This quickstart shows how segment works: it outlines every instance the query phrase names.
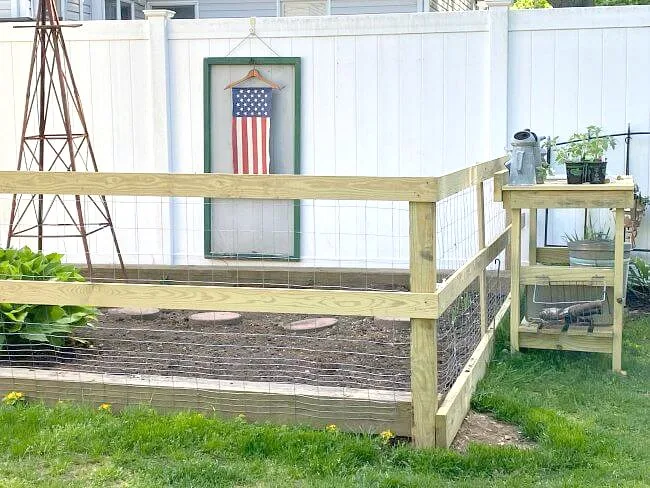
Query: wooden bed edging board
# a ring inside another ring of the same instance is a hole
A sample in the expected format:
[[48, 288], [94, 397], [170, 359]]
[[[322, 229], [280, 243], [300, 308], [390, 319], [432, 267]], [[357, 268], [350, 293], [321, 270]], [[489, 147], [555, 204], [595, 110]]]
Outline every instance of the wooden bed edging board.
[[499, 310], [489, 328], [457, 379], [441, 404], [436, 415], [436, 446], [446, 448], [450, 446], [458, 432], [464, 419], [470, 408], [471, 397], [475, 390], [478, 383], [484, 376], [493, 353], [495, 330], [499, 323], [504, 317], [510, 306], [510, 296], [508, 296]]
[[404, 391], [370, 390], [340, 387], [328, 387], [293, 384], [203, 379], [173, 376], [143, 375], [123, 375], [6, 367], [0, 369], [0, 392], [21, 391], [29, 398], [38, 399], [50, 404], [60, 401], [74, 401], [94, 405], [108, 403], [118, 410], [128, 405], [147, 405], [161, 412], [189, 410], [215, 414], [223, 418], [230, 418], [242, 414], [252, 421], [307, 425], [317, 429], [333, 423], [341, 430], [355, 432], [378, 432], [389, 430], [399, 436], [411, 436], [412, 419], [411, 394]]

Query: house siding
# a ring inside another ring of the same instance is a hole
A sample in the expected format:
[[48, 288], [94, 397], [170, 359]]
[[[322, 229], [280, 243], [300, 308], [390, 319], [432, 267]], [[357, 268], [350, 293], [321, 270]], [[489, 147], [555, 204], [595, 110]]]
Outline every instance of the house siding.
[[277, 4], [275, 0], [199, 0], [199, 18], [221, 18], [244, 17], [275, 17], [277, 14]]
[[66, 9], [65, 20], [80, 20], [80, 0], [67, 0], [65, 5]]
[[7, 18], [11, 17], [11, 0], [0, 0], [0, 18]]
[[331, 15], [361, 14], [372, 14], [395, 13], [412, 13], [418, 11], [418, 4], [417, 0], [331, 0]]

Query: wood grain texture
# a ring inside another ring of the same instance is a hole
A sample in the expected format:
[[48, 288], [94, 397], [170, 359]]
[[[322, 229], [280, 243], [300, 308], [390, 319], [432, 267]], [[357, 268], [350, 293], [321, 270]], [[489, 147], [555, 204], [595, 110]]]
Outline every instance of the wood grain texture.
[[593, 283], [593, 286], [612, 286], [614, 283], [614, 271], [612, 268], [592, 267], [568, 267], [538, 265], [534, 266], [523, 266], [520, 270], [520, 285], [547, 285], [550, 283], [569, 283], [582, 282], [580, 284]]
[[132, 376], [19, 368], [0, 368], [0, 391], [16, 390], [24, 392], [29, 398], [38, 399], [53, 404], [60, 400], [80, 402], [93, 405], [109, 402], [115, 410], [138, 404], [146, 405], [161, 411], [200, 411], [228, 418], [243, 414], [251, 421], [309, 425], [319, 429], [333, 423], [342, 430], [354, 432], [379, 432], [388, 429], [401, 436], [409, 436], [411, 432], [412, 412], [409, 392], [401, 392], [260, 382], [234, 381], [151, 375]]
[[[588, 185], [592, 190], [569, 193], [552, 191], [530, 190], [527, 193], [510, 191], [508, 194], [510, 208], [603, 208], [618, 207], [629, 208], [634, 205], [633, 191], [621, 190], [608, 192], [604, 192], [600, 190], [594, 190], [592, 185]], [[574, 186], [583, 186], [581, 185], [571, 185]]]
[[524, 348], [547, 349], [590, 352], [612, 353], [612, 327], [595, 327], [593, 332], [589, 333], [586, 327], [570, 327], [565, 333], [559, 329], [545, 328], [538, 330], [536, 326], [528, 325], [521, 325], [518, 329], [519, 346]]
[[569, 265], [568, 248], [566, 247], [538, 247], [537, 250], [537, 260], [540, 264], [547, 265]]
[[22, 281], [0, 281], [0, 302], [45, 304], [86, 305], [101, 307], [131, 307], [217, 311], [319, 314], [372, 316], [390, 316], [432, 318], [437, 316], [436, 297], [434, 293], [344, 291], [338, 290], [258, 288], [209, 286], [106, 283], [77, 283]]
[[502, 157], [488, 161], [466, 168], [457, 171], [438, 178], [438, 200], [448, 197], [464, 189], [477, 184], [480, 182], [493, 177], [495, 173], [503, 169], [504, 165], [510, 158], [509, 156], [502, 156]]
[[507, 297], [491, 324], [462, 371], [445, 397], [436, 415], [436, 446], [446, 448], [451, 445], [459, 430], [465, 417], [469, 411], [472, 397], [478, 383], [484, 376], [493, 352], [495, 330], [507, 312], [510, 306], [510, 298]]
[[[413, 436], [415, 444], [420, 447], [433, 447], [436, 442], [435, 418], [437, 407], [437, 321], [418, 318], [411, 318], [411, 386], [414, 418], [413, 425]], [[435, 239], [436, 219], [436, 209], [435, 204], [410, 202], [409, 206], [410, 264], [410, 278], [411, 292], [419, 292], [430, 293], [436, 291], [436, 243]]]
[[434, 201], [438, 199], [436, 177], [381, 177], [335, 176], [277, 175], [192, 174], [146, 173], [38, 172], [23, 172], [9, 171], [0, 173], [0, 193], [91, 195], [167, 196], [186, 197], [273, 199], [377, 200], [398, 201]]
[[624, 208], [617, 208], [615, 219], [615, 235], [614, 276], [614, 303], [613, 326], [612, 361], [612, 367], [615, 372], [622, 372], [622, 337], [624, 306], [625, 301], [624, 284]]
[[438, 289], [438, 311], [440, 316], [456, 299], [485, 269], [506, 247], [511, 230], [511, 226], [508, 226], [489, 246], [480, 251], [469, 261], [450, 276]]
[[499, 171], [494, 174], [493, 199], [495, 202], [499, 202], [503, 201], [503, 187], [507, 184], [509, 172], [507, 169]]
[[510, 211], [513, 232], [511, 232], [510, 259], [511, 289], [511, 304], [510, 327], [510, 347], [513, 352], [519, 350], [519, 340], [518, 331], [520, 316], [520, 291], [521, 245], [521, 231], [520, 227], [521, 215], [521, 210], [513, 207]]
[[530, 208], [529, 237], [529, 245], [528, 249], [529, 257], [529, 264], [533, 265], [537, 263], [537, 208]]

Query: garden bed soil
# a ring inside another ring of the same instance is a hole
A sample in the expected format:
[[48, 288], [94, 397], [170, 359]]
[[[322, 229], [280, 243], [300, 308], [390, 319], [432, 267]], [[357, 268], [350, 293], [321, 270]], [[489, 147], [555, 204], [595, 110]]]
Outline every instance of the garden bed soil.
[[[309, 317], [308, 315], [243, 313], [241, 323], [228, 325], [189, 322], [193, 311], [171, 311], [163, 310], [157, 318], [142, 320], [102, 313], [96, 326], [79, 329], [75, 335], [88, 342], [87, 346], [53, 348], [35, 345], [11, 346], [0, 357], [0, 365], [36, 367], [100, 373], [178, 376], [214, 379], [285, 383], [408, 391], [410, 387], [410, 327], [377, 321], [370, 317], [340, 316], [336, 325], [319, 330], [295, 332], [284, 330], [281, 325]], [[445, 392], [452, 384], [476, 346], [479, 315], [475, 307], [439, 320], [438, 362], [441, 392]], [[489, 303], [501, 304], [499, 300], [489, 300]]]

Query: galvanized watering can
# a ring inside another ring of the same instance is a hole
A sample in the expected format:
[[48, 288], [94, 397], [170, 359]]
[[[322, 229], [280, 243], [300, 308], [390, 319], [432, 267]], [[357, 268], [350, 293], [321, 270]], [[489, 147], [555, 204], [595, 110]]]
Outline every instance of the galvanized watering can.
[[542, 165], [542, 160], [540, 146], [540, 142], [536, 134], [528, 129], [515, 133], [511, 142], [512, 150], [512, 159], [505, 165], [509, 170], [509, 185], [534, 185], [536, 181], [536, 167]]

